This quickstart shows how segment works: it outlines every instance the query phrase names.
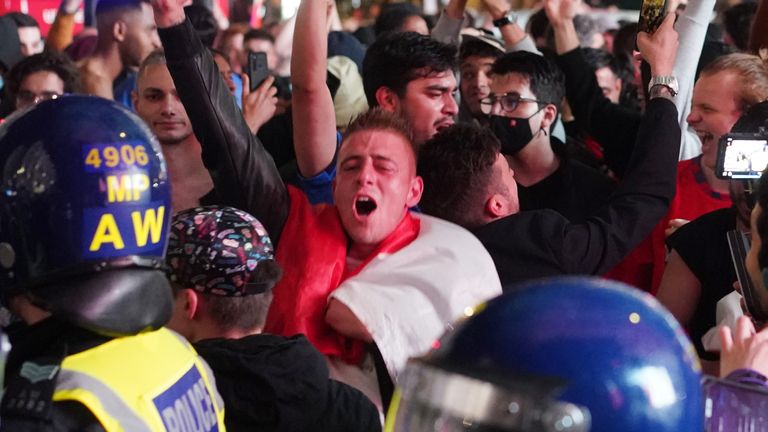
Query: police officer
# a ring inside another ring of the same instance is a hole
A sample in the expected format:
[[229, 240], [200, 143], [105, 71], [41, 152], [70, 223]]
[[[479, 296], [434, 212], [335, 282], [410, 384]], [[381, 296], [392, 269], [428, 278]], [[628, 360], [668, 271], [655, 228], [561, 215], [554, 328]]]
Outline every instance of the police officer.
[[469, 317], [436, 343], [437, 349], [409, 365], [399, 384], [387, 421], [387, 431], [430, 432], [503, 432], [607, 432], [701, 432], [703, 428], [703, 408], [699, 364], [692, 346], [673, 317], [650, 296], [617, 282], [583, 278], [556, 278], [527, 284], [465, 313]]
[[207, 366], [181, 336], [161, 327], [170, 319], [173, 295], [162, 271], [170, 213], [170, 192], [166, 169], [157, 142], [139, 118], [110, 101], [94, 97], [67, 96], [39, 104], [8, 119], [0, 128], [0, 293], [6, 306], [23, 321], [8, 331], [13, 345], [6, 368], [6, 386], [0, 409], [1, 430], [223, 431], [223, 406]]

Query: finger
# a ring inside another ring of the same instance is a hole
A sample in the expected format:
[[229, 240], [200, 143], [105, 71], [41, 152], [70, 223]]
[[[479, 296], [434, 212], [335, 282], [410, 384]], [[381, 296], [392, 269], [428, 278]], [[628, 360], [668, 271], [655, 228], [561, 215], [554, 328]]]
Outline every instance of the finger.
[[755, 329], [753, 324], [750, 318], [745, 316], [738, 317], [736, 324], [736, 328], [734, 338], [735, 343], [745, 344], [755, 333]]
[[741, 294], [741, 286], [739, 281], [735, 281], [732, 286], [733, 286], [734, 291], [735, 291]]
[[251, 93], [250, 90], [250, 78], [248, 74], [246, 73], [241, 73], [240, 76], [241, 76], [242, 86], [242, 97], [245, 98]]
[[262, 93], [267, 93], [271, 89], [275, 79], [272, 75], [269, 75], [261, 84], [258, 88], [257, 91], [258, 91]]
[[733, 340], [731, 330], [728, 326], [721, 326], [719, 329], [719, 337], [721, 345], [721, 349], [723, 352], [732, 350], [733, 346]]
[[673, 28], [676, 17], [676, 13], [667, 13], [659, 28], [669, 29]]

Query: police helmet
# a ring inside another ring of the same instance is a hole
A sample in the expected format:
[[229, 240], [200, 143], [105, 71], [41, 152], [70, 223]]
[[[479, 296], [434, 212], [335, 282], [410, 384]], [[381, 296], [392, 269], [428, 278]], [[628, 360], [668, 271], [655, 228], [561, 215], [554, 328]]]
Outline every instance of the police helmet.
[[159, 145], [146, 125], [136, 116], [112, 101], [91, 96], [67, 96], [38, 104], [9, 118], [0, 128], [0, 292], [5, 297], [24, 293], [32, 302], [61, 318], [90, 329], [109, 334], [131, 334], [160, 327], [171, 317], [172, 296], [163, 272], [170, 207], [170, 188], [165, 165]]
[[692, 346], [673, 317], [652, 297], [620, 283], [588, 278], [554, 278], [526, 284], [466, 313], [468, 317], [437, 342], [432, 352], [408, 365], [392, 403], [387, 425], [387, 431], [432, 432], [476, 431], [665, 432], [701, 432], [703, 425], [700, 368]]

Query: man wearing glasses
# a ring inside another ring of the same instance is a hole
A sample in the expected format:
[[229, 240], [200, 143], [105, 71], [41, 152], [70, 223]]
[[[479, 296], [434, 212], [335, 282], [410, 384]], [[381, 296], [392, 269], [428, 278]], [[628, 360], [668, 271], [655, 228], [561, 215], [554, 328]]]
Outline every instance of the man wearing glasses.
[[553, 125], [558, 117], [565, 90], [564, 76], [555, 64], [544, 57], [522, 51], [505, 54], [495, 61], [491, 70], [490, 96], [481, 100], [481, 108], [488, 117], [489, 125], [502, 144], [501, 151], [514, 171], [518, 187], [521, 210], [553, 209], [573, 221], [583, 221], [603, 205], [615, 187], [612, 180], [598, 171], [567, 156], [564, 143], [551, 135]]
[[8, 84], [9, 92], [15, 104], [15, 110], [20, 110], [40, 102], [56, 98], [66, 93], [74, 93], [79, 91], [79, 76], [75, 65], [63, 54], [52, 52], [44, 52], [22, 59], [12, 68], [8, 75]]

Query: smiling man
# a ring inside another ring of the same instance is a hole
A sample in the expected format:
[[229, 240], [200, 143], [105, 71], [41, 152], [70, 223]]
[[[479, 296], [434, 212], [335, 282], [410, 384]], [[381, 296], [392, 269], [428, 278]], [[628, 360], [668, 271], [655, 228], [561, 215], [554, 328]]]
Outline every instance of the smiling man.
[[140, 68], [137, 80], [137, 90], [132, 93], [133, 104], [136, 112], [148, 125], [159, 141], [166, 160], [168, 171], [172, 186], [171, 196], [174, 213], [209, 202], [205, 195], [213, 190], [213, 183], [207, 170], [203, 165], [200, 156], [202, 147], [193, 133], [191, 122], [179, 98], [175, 86], [167, 67], [164, 54], [158, 51], [149, 55]]

